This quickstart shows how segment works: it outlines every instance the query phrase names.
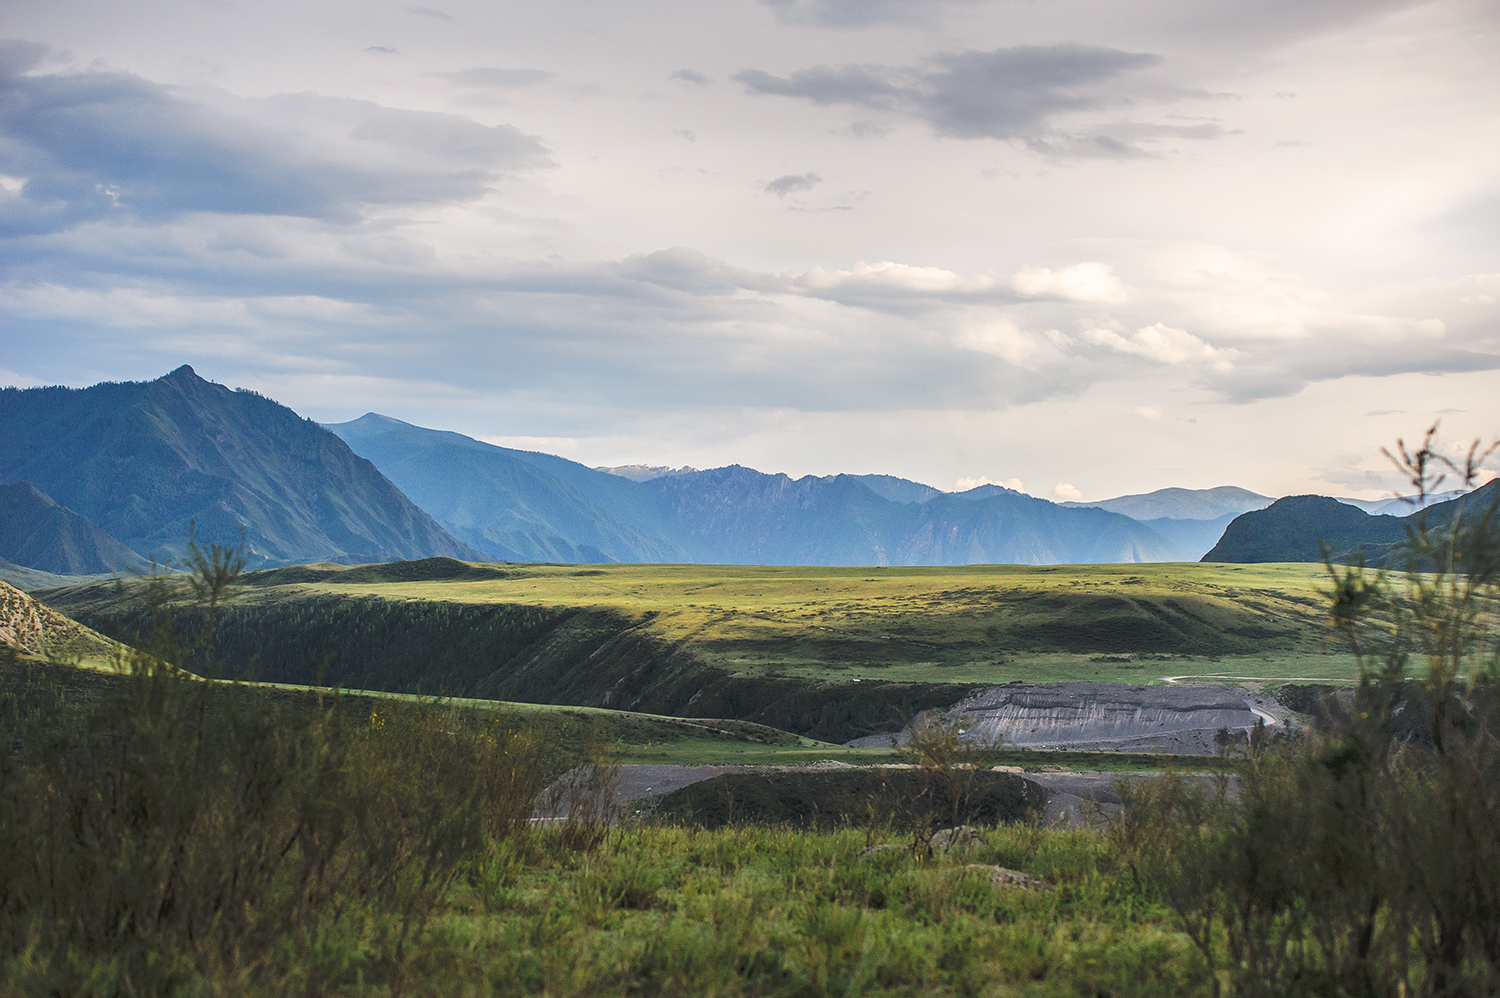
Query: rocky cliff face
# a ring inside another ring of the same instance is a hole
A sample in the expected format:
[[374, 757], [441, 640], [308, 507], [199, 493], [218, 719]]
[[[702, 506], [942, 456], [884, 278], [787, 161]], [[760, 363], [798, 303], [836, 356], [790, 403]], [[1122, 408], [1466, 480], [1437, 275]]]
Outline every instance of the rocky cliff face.
[[1254, 704], [1249, 694], [1237, 689], [1218, 685], [1145, 686], [1083, 683], [1015, 684], [992, 688], [957, 708], [972, 737], [1001, 736], [1005, 744], [1025, 748], [1064, 748], [1084, 750], [1120, 750], [1191, 754], [1212, 753], [1215, 749], [1214, 736], [1222, 729], [1243, 734], [1262, 720], [1275, 727], [1277, 719]]

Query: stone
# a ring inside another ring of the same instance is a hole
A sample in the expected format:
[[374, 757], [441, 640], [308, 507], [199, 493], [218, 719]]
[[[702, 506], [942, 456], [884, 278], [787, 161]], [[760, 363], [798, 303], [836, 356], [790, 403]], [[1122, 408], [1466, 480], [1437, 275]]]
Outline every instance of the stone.
[[1052, 892], [1056, 888], [1046, 880], [1024, 873], [995, 865], [979, 864], [970, 864], [965, 867], [965, 871], [984, 876], [992, 882], [1001, 886]]
[[937, 852], [970, 852], [986, 847], [988, 843], [981, 831], [971, 826], [964, 825], [935, 832], [930, 841], [931, 848]]

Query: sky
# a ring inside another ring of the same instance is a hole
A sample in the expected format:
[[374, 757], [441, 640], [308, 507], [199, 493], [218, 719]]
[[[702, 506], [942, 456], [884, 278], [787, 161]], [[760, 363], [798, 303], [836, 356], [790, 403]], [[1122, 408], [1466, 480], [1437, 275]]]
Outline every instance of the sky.
[[6, 0], [0, 42], [0, 384], [25, 386], [153, 379], [186, 362], [211, 381], [254, 389], [324, 423], [372, 412], [597, 465], [746, 466], [790, 475], [881, 472], [951, 489], [1001, 482], [1045, 498], [1095, 500], [1170, 486], [1379, 497], [1400, 486], [1379, 451], [1438, 422], [1450, 447], [1500, 434], [1500, 6], [1490, 0], [701, 0], [651, 3], [331, 0]]

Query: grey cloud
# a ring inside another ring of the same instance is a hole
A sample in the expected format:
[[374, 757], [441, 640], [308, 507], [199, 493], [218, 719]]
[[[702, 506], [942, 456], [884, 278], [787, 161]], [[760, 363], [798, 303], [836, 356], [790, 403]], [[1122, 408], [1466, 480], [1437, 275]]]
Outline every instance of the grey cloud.
[[[4, 246], [8, 283], [0, 320], [25, 351], [66, 351], [121, 360], [181, 351], [186, 328], [196, 343], [213, 336], [261, 346], [268, 363], [357, 371], [366, 376], [522, 391], [542, 405], [587, 395], [603, 405], [649, 391], [653, 404], [793, 406], [812, 411], [992, 406], [1066, 396], [1099, 381], [1162, 371], [1159, 362], [1053, 332], [1099, 307], [1059, 301], [1014, 304], [1003, 289], [928, 291], [916, 273], [904, 288], [892, 282], [815, 288], [791, 275], [760, 274], [683, 246], [612, 261], [498, 261], [480, 271], [436, 267], [418, 236], [395, 230], [356, 238], [316, 220], [199, 215], [163, 227], [128, 218], [119, 224], [9, 240]], [[1235, 401], [1294, 394], [1307, 383], [1350, 375], [1500, 369], [1500, 358], [1454, 333], [1446, 346], [1415, 336], [1372, 345], [1351, 334], [1322, 333], [1304, 340], [1240, 343], [1230, 372], [1185, 363], [1178, 374]], [[170, 306], [130, 325], [110, 296], [132, 293]], [[275, 302], [335, 302], [344, 311], [288, 317]], [[1160, 315], [1119, 315], [1124, 331], [1159, 320]], [[217, 299], [234, 305], [196, 319], [193, 310]], [[44, 306], [31, 311], [20, 298], [35, 288]], [[96, 299], [70, 312], [68, 295]], [[807, 309], [808, 297], [831, 303]]]
[[823, 179], [819, 175], [810, 172], [805, 174], [781, 176], [765, 184], [763, 189], [774, 194], [784, 199], [790, 193], [809, 191], [816, 187]]
[[[844, 104], [911, 115], [927, 121], [939, 135], [961, 138], [1019, 139], [1042, 144], [1050, 133], [1050, 118], [1062, 112], [1103, 108], [1118, 99], [1104, 87], [1130, 73], [1162, 63], [1157, 55], [1067, 43], [1050, 46], [1023, 46], [986, 51], [940, 52], [920, 68], [871, 65], [810, 68], [781, 78], [760, 70], [746, 70], [734, 76], [750, 93], [801, 98], [821, 105]], [[1112, 143], [1125, 144], [1106, 136], [1105, 147]]]
[[696, 70], [688, 68], [684, 68], [675, 71], [668, 76], [670, 78], [691, 86], [706, 86], [712, 82], [708, 76]]
[[452, 22], [457, 21], [453, 16], [441, 10], [425, 7], [410, 7], [407, 12], [417, 15]]
[[741, 289], [764, 290], [780, 290], [780, 282], [770, 276], [735, 267], [691, 248], [676, 247], [648, 254], [639, 254], [628, 257], [618, 265], [618, 272], [629, 280], [645, 282], [695, 294], [716, 296], [731, 295]]
[[398, 54], [397, 48], [386, 46], [369, 46], [361, 50], [367, 53], [384, 55], [389, 54]]
[[0, 81], [11, 79], [27, 72], [43, 64], [52, 53], [51, 47], [46, 44], [21, 40], [5, 39], [0, 41]]
[[477, 67], [456, 71], [429, 74], [444, 79], [456, 86], [470, 88], [511, 89], [526, 87], [555, 78], [555, 74], [543, 70], [484, 67]]
[[11, 232], [51, 231], [87, 220], [131, 215], [159, 219], [196, 211], [352, 220], [365, 205], [454, 202], [479, 197], [502, 170], [546, 166], [549, 161], [540, 141], [509, 126], [487, 127], [458, 116], [387, 108], [373, 102], [305, 93], [253, 99], [227, 99], [214, 106], [187, 100], [175, 90], [127, 73], [95, 72], [23, 76], [0, 77], [0, 171], [26, 179], [18, 196], [7, 198], [0, 210], [0, 226]]
[[944, 5], [970, 3], [974, 0], [761, 0], [782, 22], [837, 28], [853, 28], [888, 22], [911, 22], [929, 18]]

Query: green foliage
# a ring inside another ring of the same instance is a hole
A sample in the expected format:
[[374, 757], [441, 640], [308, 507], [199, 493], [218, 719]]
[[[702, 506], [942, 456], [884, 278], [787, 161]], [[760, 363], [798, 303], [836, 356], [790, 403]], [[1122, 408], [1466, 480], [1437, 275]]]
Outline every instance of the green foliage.
[[[1362, 663], [1362, 681], [1348, 704], [1319, 703], [1320, 728], [1303, 739], [1253, 752], [1233, 787], [1226, 779], [1213, 794], [1175, 778], [1121, 786], [1125, 817], [1112, 829], [1120, 854], [1143, 888], [1158, 891], [1209, 962], [1239, 995], [1489, 995], [1500, 989], [1500, 671], [1495, 641], [1500, 577], [1500, 511], [1481, 495], [1444, 517], [1411, 516], [1403, 551], [1408, 567], [1403, 577], [1328, 563], [1330, 620]], [[1393, 458], [1410, 476], [1420, 498], [1434, 489], [1444, 466], [1472, 485], [1484, 453], [1474, 446], [1461, 466], [1442, 457], [1431, 432], [1415, 452], [1401, 445]]]
[[[410, 971], [411, 949], [447, 896], [456, 875], [486, 849], [524, 830], [548, 767], [544, 740], [511, 716], [460, 710], [438, 702], [369, 701], [330, 695], [279, 702], [250, 687], [202, 680], [165, 660], [202, 653], [206, 640], [179, 640], [170, 623], [174, 578], [156, 577], [147, 589], [155, 655], [132, 653], [94, 699], [63, 714], [63, 689], [45, 667], [17, 660], [4, 665], [4, 744], [13, 748], [0, 761], [0, 980], [10, 992], [62, 994], [160, 994], [190, 985], [230, 994], [251, 986], [321, 988], [357, 970], [399, 987]], [[233, 552], [210, 548], [196, 565], [195, 588], [210, 613], [234, 584], [239, 562]]]
[[1045, 798], [1036, 786], [1013, 774], [971, 771], [961, 786], [957, 800], [949, 796], [951, 785], [918, 769], [866, 768], [837, 768], [823, 770], [725, 774], [665, 794], [654, 812], [654, 819], [717, 828], [741, 824], [776, 825], [812, 829], [859, 828], [915, 832], [924, 844], [933, 830], [963, 822], [988, 825], [1030, 820], [1040, 814]]
[[919, 715], [906, 729], [901, 754], [922, 777], [923, 788], [918, 797], [940, 797], [945, 802], [950, 827], [958, 825], [970, 809], [972, 793], [979, 771], [993, 765], [1001, 746], [1000, 735], [984, 738], [964, 738], [965, 731], [957, 717], [933, 711]]

